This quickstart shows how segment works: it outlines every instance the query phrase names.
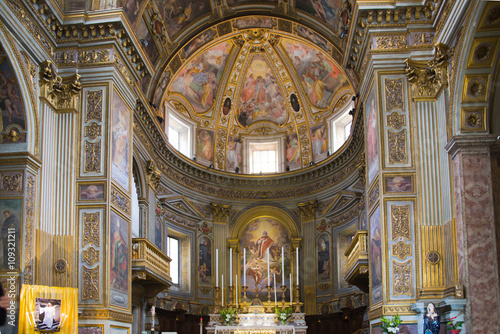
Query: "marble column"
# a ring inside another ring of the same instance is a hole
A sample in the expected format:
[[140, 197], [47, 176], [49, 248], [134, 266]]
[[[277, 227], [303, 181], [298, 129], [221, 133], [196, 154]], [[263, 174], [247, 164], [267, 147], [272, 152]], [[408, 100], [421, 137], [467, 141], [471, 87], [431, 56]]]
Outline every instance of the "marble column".
[[[465, 326], [468, 333], [487, 333], [500, 332], [500, 296], [498, 264], [498, 244], [496, 236], [496, 227], [498, 220], [494, 214], [494, 190], [492, 180], [498, 176], [498, 169], [492, 169], [492, 147], [498, 147], [499, 143], [495, 136], [487, 135], [472, 135], [470, 136], [454, 136], [446, 146], [453, 159], [454, 183], [457, 235], [457, 246], [459, 281], [464, 284], [467, 301], [466, 308]], [[491, 172], [496, 171], [496, 175]]]

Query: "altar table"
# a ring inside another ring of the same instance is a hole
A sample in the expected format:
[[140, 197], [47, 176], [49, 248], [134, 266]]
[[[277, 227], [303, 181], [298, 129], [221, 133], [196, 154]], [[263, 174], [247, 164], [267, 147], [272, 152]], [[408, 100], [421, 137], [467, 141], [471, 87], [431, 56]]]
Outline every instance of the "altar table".
[[295, 334], [295, 326], [291, 325], [280, 325], [260, 326], [256, 325], [250, 326], [227, 326], [215, 325], [215, 334]]

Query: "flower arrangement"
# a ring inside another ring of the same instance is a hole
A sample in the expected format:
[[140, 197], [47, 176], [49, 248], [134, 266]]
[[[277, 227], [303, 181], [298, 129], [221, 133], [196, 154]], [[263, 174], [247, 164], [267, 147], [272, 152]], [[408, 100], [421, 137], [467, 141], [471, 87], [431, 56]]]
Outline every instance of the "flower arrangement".
[[292, 309], [289, 307], [290, 308], [285, 308], [282, 310], [281, 310], [278, 308], [275, 309], [277, 320], [282, 323], [282, 325], [285, 325], [287, 320], [291, 317], [292, 313]]
[[402, 322], [398, 313], [397, 315], [392, 318], [392, 320], [384, 317], [381, 318], [382, 324], [379, 326], [381, 327], [383, 332], [386, 333], [396, 333], [400, 332], [398, 327]]
[[456, 316], [452, 318], [447, 322], [447, 329], [450, 331], [458, 331], [455, 333], [459, 333], [462, 326], [464, 322], [462, 321], [456, 321], [454, 320], [458, 317]]
[[233, 309], [225, 308], [227, 309], [222, 309], [220, 315], [221, 313], [222, 321], [227, 325], [228, 325], [234, 321], [236, 317], [236, 311]]

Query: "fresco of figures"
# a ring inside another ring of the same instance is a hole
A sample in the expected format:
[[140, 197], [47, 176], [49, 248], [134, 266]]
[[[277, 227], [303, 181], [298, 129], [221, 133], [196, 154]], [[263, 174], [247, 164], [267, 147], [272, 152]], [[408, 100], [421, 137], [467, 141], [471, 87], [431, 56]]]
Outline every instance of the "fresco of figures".
[[146, 54], [153, 65], [155, 65], [159, 57], [159, 53], [157, 48], [154, 42], [151, 34], [148, 28], [144, 19], [141, 19], [138, 27], [136, 30], [136, 35], [140, 42], [141, 46], [143, 50]]
[[290, 170], [294, 170], [300, 168], [301, 166], [301, 155], [299, 143], [297, 133], [294, 133], [288, 136], [287, 135], [286, 144], [286, 165]]
[[[240, 256], [240, 274], [244, 275], [243, 260], [243, 249], [246, 249], [246, 283], [248, 287], [247, 297], [251, 300], [255, 299], [259, 290], [258, 298], [262, 301], [267, 301], [267, 286], [271, 286], [274, 292], [274, 275], [276, 275], [276, 287], [283, 285], [290, 286], [289, 278], [291, 262], [290, 249], [290, 238], [287, 230], [281, 222], [272, 217], [259, 217], [249, 222], [242, 232], [240, 241], [241, 245]], [[285, 282], [282, 282], [282, 263], [283, 259], [285, 267]], [[270, 272], [267, 271], [267, 265], [269, 259]], [[285, 300], [289, 300], [288, 288], [285, 295], [288, 295]], [[283, 246], [285, 254], [280, 254]], [[278, 296], [282, 290], [278, 287]], [[243, 275], [241, 279], [240, 283], [243, 285]], [[266, 256], [269, 249], [269, 258]]]
[[128, 265], [129, 261], [129, 226], [128, 222], [111, 210], [110, 220], [111, 250], [111, 265], [110, 276], [111, 298], [111, 304], [123, 307], [128, 307], [128, 295], [129, 273]]
[[112, 120], [113, 124], [112, 133], [112, 178], [127, 191], [129, 190], [129, 174], [130, 162], [129, 158], [130, 146], [130, 138], [129, 134], [130, 122], [130, 112], [128, 108], [119, 96], [115, 91], [113, 98], [113, 109]]
[[198, 267], [198, 271], [200, 284], [209, 283], [211, 282], [212, 274], [212, 244], [211, 239], [207, 236], [201, 236], [199, 239], [199, 248]]
[[322, 48], [323, 49], [328, 52], [331, 52], [332, 48], [331, 47], [325, 39], [314, 32], [308, 28], [300, 25], [296, 26], [294, 30], [296, 31], [298, 35], [310, 40], [311, 41]]
[[[24, 130], [26, 126], [25, 119], [25, 114], [21, 98], [19, 85], [11, 66], [6, 56], [1, 54], [1, 53], [5, 53], [0, 45], [0, 98], [1, 103], [0, 132], [6, 131], [6, 129], [13, 126], [17, 128], [17, 130]], [[25, 135], [21, 135], [21, 137], [16, 140], [17, 143], [26, 141]], [[8, 140], [2, 140], [0, 137], [0, 142], [7, 143], [11, 142]]]
[[129, 23], [133, 28], [135, 24], [137, 22], [138, 16], [140, 13], [141, 6], [144, 1], [145, 0], [118, 0], [117, 5], [117, 7], [121, 7]]
[[226, 166], [226, 170], [229, 171], [234, 172], [237, 167], [241, 170], [242, 154], [242, 145], [240, 139], [229, 136], [227, 144]]
[[378, 207], [369, 218], [370, 226], [370, 263], [371, 267], [369, 268], [370, 272], [371, 287], [372, 295], [372, 303], [374, 304], [382, 300], [382, 261], [381, 240], [380, 207]]
[[349, 85], [348, 80], [335, 63], [323, 53], [317, 50], [298, 42], [285, 39], [282, 43], [293, 65], [296, 69], [305, 91], [311, 102], [315, 107], [323, 109], [328, 107], [339, 90]]
[[273, 73], [264, 56], [255, 54], [252, 59], [244, 78], [239, 98], [238, 109], [238, 123], [242, 126], [248, 126], [257, 121], [265, 120], [274, 122], [281, 125], [285, 123], [287, 119], [286, 101], [280, 91], [279, 85], [272, 73]]
[[156, 0], [159, 12], [164, 21], [167, 32], [171, 40], [175, 34], [195, 20], [206, 14], [210, 13], [210, 5], [208, 1], [202, 0]]
[[318, 162], [324, 160], [327, 156], [328, 148], [327, 133], [327, 129], [325, 124], [320, 124], [310, 128], [313, 156], [313, 161]]
[[211, 48], [207, 51], [198, 56], [188, 63], [179, 73], [169, 88], [169, 93], [177, 93], [186, 98], [193, 108], [196, 113], [202, 113], [207, 111], [212, 107], [217, 91], [219, 84], [230, 49], [231, 43], [225, 42]]
[[339, 22], [339, 8], [341, 8], [342, 0], [306, 0], [304, 1], [297, 1], [296, 5], [297, 9], [300, 9], [308, 13], [312, 14], [315, 18], [323, 21], [331, 28], [336, 32]]
[[[244, 4], [250, 2], [252, 2], [252, 0], [227, 0], [228, 5], [231, 6], [236, 6]], [[276, 0], [269, 0], [265, 2], [272, 3], [276, 3]]]
[[272, 28], [275, 24], [274, 20], [272, 18], [266, 17], [261, 17], [249, 16], [251, 17], [246, 17], [235, 19], [237, 20], [233, 23], [233, 27], [238, 29], [257, 28]]
[[201, 129], [197, 129], [197, 135], [196, 152], [197, 162], [209, 166], [207, 165], [213, 164], [214, 146], [214, 132], [209, 130]]
[[186, 45], [182, 50], [182, 56], [187, 59], [191, 56], [193, 52], [197, 50], [204, 45], [213, 40], [216, 34], [215, 30], [211, 29], [200, 34]]
[[366, 133], [367, 142], [366, 145], [367, 157], [368, 173], [368, 183], [370, 184], [377, 174], [379, 170], [378, 145], [378, 110], [376, 104], [376, 96], [375, 85], [373, 85], [368, 96], [364, 105], [365, 106], [366, 128], [367, 126]]
[[330, 237], [328, 233], [323, 233], [318, 237], [317, 242], [317, 276], [318, 282], [330, 282], [331, 265], [332, 265], [331, 259], [330, 248]]
[[154, 93], [153, 102], [157, 109], [160, 110], [161, 108], [160, 104], [164, 93], [170, 81], [170, 78], [171, 74], [170, 70], [165, 70], [167, 71], [164, 71], [159, 81], [158, 87]]
[[9, 257], [9, 248], [11, 248], [13, 244], [20, 246], [22, 214], [22, 199], [18, 198], [14, 199], [0, 199], [0, 213], [1, 211], [0, 222], [2, 236], [0, 239], [2, 246], [0, 249], [2, 252], [2, 260], [0, 269], [4, 270], [13, 269], [19, 269], [20, 260], [20, 251], [16, 251], [14, 256]]

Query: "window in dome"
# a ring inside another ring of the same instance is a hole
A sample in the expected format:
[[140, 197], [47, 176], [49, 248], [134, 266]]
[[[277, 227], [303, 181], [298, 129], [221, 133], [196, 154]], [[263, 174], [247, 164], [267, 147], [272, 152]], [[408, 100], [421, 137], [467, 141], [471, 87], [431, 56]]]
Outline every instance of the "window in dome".
[[347, 110], [339, 116], [331, 120], [332, 136], [332, 141], [331, 145], [333, 148], [333, 152], [337, 151], [348, 139], [351, 133], [352, 117]]
[[168, 236], [169, 257], [172, 259], [170, 263], [170, 275], [174, 284], [179, 284], [179, 278], [180, 274], [179, 269], [179, 258], [180, 254], [179, 249], [179, 240], [175, 238], [169, 237]]
[[168, 116], [168, 121], [167, 136], [170, 144], [177, 150], [186, 156], [191, 157], [191, 126], [185, 123], [176, 117], [170, 112]]
[[273, 142], [265, 142], [249, 143], [249, 147], [250, 151], [249, 158], [250, 174], [261, 173], [278, 173], [278, 141]]

